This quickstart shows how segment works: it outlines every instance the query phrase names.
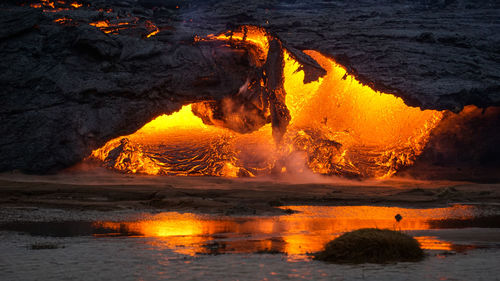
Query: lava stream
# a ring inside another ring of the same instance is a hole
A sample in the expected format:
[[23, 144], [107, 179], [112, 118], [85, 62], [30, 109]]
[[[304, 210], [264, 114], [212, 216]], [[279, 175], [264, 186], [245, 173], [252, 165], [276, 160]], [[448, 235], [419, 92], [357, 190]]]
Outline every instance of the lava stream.
[[[389, 94], [378, 92], [359, 82], [331, 58], [327, 57], [316, 51], [303, 51], [327, 71], [326, 75], [313, 82], [304, 83], [305, 74], [301, 64], [284, 48], [283, 88], [286, 93], [285, 104], [291, 118], [281, 143], [276, 144], [273, 139], [270, 121], [257, 130], [244, 134], [222, 127], [206, 124], [191, 110], [201, 106], [197, 103], [185, 106], [178, 112], [158, 117], [133, 134], [112, 140], [92, 153], [92, 157], [103, 162], [105, 166], [124, 172], [135, 173], [174, 175], [201, 175], [234, 177], [265, 175], [275, 173], [302, 173], [308, 171], [320, 174], [366, 178], [371, 177], [382, 178], [391, 176], [403, 167], [411, 165], [423, 150], [431, 132], [442, 118], [442, 112], [407, 106], [402, 99]], [[235, 32], [228, 34], [213, 35], [201, 40], [220, 40], [232, 43], [244, 41], [254, 45], [261, 51], [260, 58], [263, 65], [269, 50], [269, 35], [258, 28], [249, 28], [245, 34]]]

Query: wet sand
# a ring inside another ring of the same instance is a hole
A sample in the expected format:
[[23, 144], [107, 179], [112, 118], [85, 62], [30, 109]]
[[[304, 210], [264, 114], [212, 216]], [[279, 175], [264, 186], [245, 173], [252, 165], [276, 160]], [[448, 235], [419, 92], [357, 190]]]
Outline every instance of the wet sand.
[[[75, 237], [65, 238], [39, 237], [35, 238], [14, 233], [0, 233], [1, 242], [0, 250], [5, 253], [10, 253], [8, 257], [0, 257], [0, 276], [8, 280], [480, 280], [495, 280], [500, 273], [498, 263], [500, 252], [496, 249], [479, 249], [463, 254], [445, 255], [438, 251], [432, 252], [423, 262], [413, 263], [345, 265], [330, 264], [317, 261], [289, 261], [286, 256], [278, 254], [229, 254], [188, 256], [174, 252], [164, 247], [165, 241], [158, 241], [154, 238], [113, 238]], [[56, 249], [40, 250], [31, 250], [26, 246], [32, 243], [55, 243], [62, 246]]]
[[[429, 208], [412, 208], [365, 206], [282, 206], [281, 208], [296, 211], [292, 214], [269, 216], [230, 215], [232, 216], [198, 214], [187, 212], [160, 212], [156, 213], [135, 211], [122, 212], [112, 211], [69, 211], [61, 212], [53, 209], [39, 208], [0, 208], [0, 231], [11, 231], [25, 233], [35, 237], [68, 237], [93, 236], [97, 238], [108, 237], [153, 237], [166, 242], [164, 246], [175, 252], [187, 255], [249, 253], [280, 253], [294, 259], [309, 259], [308, 254], [322, 250], [325, 244], [343, 233], [363, 228], [395, 229], [413, 235], [425, 250], [437, 250], [462, 252], [469, 249], [500, 247], [500, 205], [462, 205], [458, 204], [449, 207]], [[400, 214], [403, 220], [396, 222], [394, 218], [395, 214]], [[450, 220], [461, 221], [460, 225], [449, 224]], [[475, 222], [481, 218], [485, 223], [479, 225]]]
[[[162, 177], [119, 174], [103, 170], [65, 172], [55, 175], [38, 176], [13, 173], [0, 174], [0, 252], [9, 253], [8, 258], [0, 256], [0, 279], [13, 280], [61, 279], [90, 280], [101, 278], [128, 280], [174, 279], [179, 280], [248, 280], [252, 279], [285, 280], [295, 279], [316, 280], [445, 280], [491, 280], [500, 274], [497, 264], [500, 256], [500, 184], [480, 184], [467, 182], [421, 181], [398, 179], [383, 181], [356, 181], [307, 175], [284, 178], [234, 179], [207, 177]], [[425, 261], [415, 263], [339, 265], [310, 260], [309, 254], [322, 248], [326, 242], [346, 231], [364, 227], [375, 227], [401, 230], [413, 236], [420, 242], [426, 253]], [[393, 218], [396, 213], [403, 215], [403, 220], [397, 224]]]
[[[158, 280], [162, 279], [183, 280], [411, 280], [494, 280], [500, 273], [497, 263], [500, 256], [500, 228], [493, 226], [480, 228], [474, 227], [472, 218], [486, 214], [500, 214], [500, 205], [486, 206], [455, 205], [447, 208], [411, 208], [356, 206], [352, 207], [282, 206], [299, 211], [290, 215], [268, 216], [227, 216], [170, 212], [154, 214], [130, 210], [108, 211], [84, 210], [62, 210], [32, 207], [0, 207], [0, 251], [9, 255], [0, 256], [0, 280], [98, 280], [102, 278], [116, 280]], [[353, 228], [373, 226], [395, 228], [414, 236], [425, 250], [426, 258], [420, 262], [404, 262], [388, 264], [333, 264], [311, 260], [310, 253], [321, 249], [325, 243], [343, 232]], [[446, 223], [433, 224], [444, 219], [464, 219], [468, 224], [461, 228], [448, 229]], [[394, 224], [394, 213], [402, 213], [403, 219], [398, 226]]]
[[360, 205], [415, 207], [438, 207], [456, 203], [479, 204], [500, 204], [500, 183], [482, 184], [466, 182], [434, 181], [421, 181], [402, 179], [359, 181], [313, 175], [290, 176], [286, 178], [260, 178], [236, 179], [209, 177], [166, 177], [119, 174], [103, 170], [94, 170], [89, 172], [75, 171], [66, 172], [55, 175], [39, 176], [12, 173], [0, 174], [0, 207], [43, 207], [88, 210], [140, 210], [185, 211], [200, 213], [231, 215], [267, 215], [282, 214], [290, 211], [279, 207], [285, 205], [318, 205], [327, 206]]

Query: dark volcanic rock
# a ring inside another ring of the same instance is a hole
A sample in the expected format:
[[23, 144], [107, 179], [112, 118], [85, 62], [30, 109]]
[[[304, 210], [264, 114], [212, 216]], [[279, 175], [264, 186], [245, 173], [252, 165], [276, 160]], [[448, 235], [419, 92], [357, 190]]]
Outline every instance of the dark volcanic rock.
[[[300, 49], [317, 50], [330, 55], [338, 62], [347, 67], [364, 83], [376, 89], [402, 97], [407, 104], [429, 109], [447, 109], [458, 111], [466, 104], [474, 104], [482, 107], [495, 104], [500, 106], [500, 2], [492, 0], [486, 1], [461, 0], [453, 1], [398, 1], [394, 0], [376, 1], [327, 1], [323, 0], [305, 1], [249, 1], [242, 5], [240, 0], [212, 1], [207, 5], [191, 1], [192, 5], [181, 10], [187, 21], [184, 25], [198, 32], [212, 33], [224, 28], [229, 23], [262, 25], [271, 32], [278, 34], [288, 44]], [[249, 16], [242, 18], [242, 13]]]
[[500, 182], [500, 149], [498, 145], [500, 141], [500, 135], [497, 130], [500, 123], [500, 107], [492, 107], [485, 109], [467, 107], [459, 114], [446, 113], [444, 118], [431, 134], [425, 150], [418, 158], [414, 166], [401, 171], [401, 175], [434, 180], [446, 178], [463, 181]]
[[[460, 1], [431, 3], [427, 1], [306, 1], [251, 1], [243, 4], [236, 0], [213, 1], [184, 1], [178, 6], [175, 1], [112, 1], [83, 1], [83, 8], [48, 12], [22, 5], [23, 1], [9, 1], [0, 4], [0, 99], [0, 171], [19, 169], [36, 172], [43, 172], [68, 166], [79, 161], [111, 138], [131, 133], [156, 116], [178, 110], [182, 105], [196, 101], [221, 101], [224, 97], [237, 94], [248, 80], [258, 80], [262, 69], [251, 64], [251, 52], [212, 42], [193, 43], [193, 36], [221, 32], [241, 24], [259, 25], [283, 39], [281, 44], [306, 66], [306, 82], [316, 79], [322, 72], [312, 60], [295, 49], [314, 49], [332, 56], [365, 83], [375, 88], [403, 97], [408, 104], [426, 108], [460, 110], [465, 104], [500, 105], [500, 5], [495, 1]], [[287, 111], [281, 107], [282, 99], [278, 90], [257, 88], [251, 91], [278, 94], [271, 105], [273, 125], [281, 128], [287, 124]], [[118, 31], [119, 35], [106, 34], [88, 23], [99, 21], [116, 22], [117, 18], [129, 18], [130, 28]], [[235, 126], [234, 130], [251, 131], [270, 118], [264, 116], [251, 126]], [[159, 34], [148, 39], [148, 20], [158, 25]], [[63, 17], [72, 18], [71, 24], [61, 25], [53, 21]]]
[[[153, 39], [146, 39], [133, 35], [136, 29], [130, 27], [129, 36], [105, 34], [96, 27], [87, 24], [95, 11], [84, 12], [80, 11], [73, 18], [74, 25], [62, 25], [54, 22], [58, 15], [21, 7], [8, 6], [0, 11], [0, 16], [8, 27], [15, 24], [19, 16], [30, 17], [21, 26], [1, 33], [3, 38], [0, 43], [1, 63], [0, 96], [3, 102], [0, 108], [2, 124], [0, 128], [0, 171], [15, 169], [34, 172], [45, 172], [69, 166], [81, 160], [110, 139], [134, 132], [147, 122], [164, 113], [170, 114], [185, 104], [203, 100], [215, 100], [234, 95], [249, 81], [258, 81], [262, 78], [263, 68], [253, 64], [252, 52], [247, 52], [244, 46], [233, 47], [223, 42], [211, 41], [194, 42], [193, 35], [179, 28], [170, 36], [163, 35]], [[267, 91], [258, 83], [246, 92], [262, 95]], [[316, 68], [319, 76], [325, 72], [314, 62], [310, 68]]]
[[8, 17], [3, 17], [0, 20], [0, 27], [1, 25], [0, 34], [0, 40], [8, 38], [16, 35], [26, 31], [30, 29], [34, 28], [41, 16], [40, 11], [32, 9], [29, 10], [25, 9], [13, 11]]

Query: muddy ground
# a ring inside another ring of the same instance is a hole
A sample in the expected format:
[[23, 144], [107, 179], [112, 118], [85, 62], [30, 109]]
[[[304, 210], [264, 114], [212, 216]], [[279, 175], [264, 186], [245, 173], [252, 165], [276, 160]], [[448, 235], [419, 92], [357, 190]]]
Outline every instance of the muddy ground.
[[322, 177], [315, 175], [290, 176], [286, 178], [238, 179], [207, 177], [161, 177], [120, 174], [106, 171], [97, 172], [75, 172], [44, 176], [31, 176], [13, 173], [0, 174], [0, 207], [27, 206], [83, 210], [143, 210], [184, 211], [228, 215], [274, 215], [288, 212], [275, 207], [286, 205], [323, 205], [327, 206], [344, 205], [374, 205], [412, 207], [437, 207], [457, 203], [477, 204], [486, 203], [500, 204], [500, 183], [482, 184], [466, 182], [434, 181], [419, 181], [399, 178], [383, 181], [354, 181], [330, 177]]

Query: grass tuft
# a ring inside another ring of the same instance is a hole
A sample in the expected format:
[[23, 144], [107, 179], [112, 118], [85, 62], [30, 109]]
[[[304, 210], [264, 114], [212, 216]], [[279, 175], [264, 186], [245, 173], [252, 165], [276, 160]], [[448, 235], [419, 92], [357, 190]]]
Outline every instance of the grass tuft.
[[327, 243], [324, 250], [315, 254], [313, 259], [336, 263], [386, 263], [404, 261], [419, 261], [423, 259], [424, 253], [419, 244], [414, 238], [401, 232], [384, 229], [365, 228], [346, 233]]

